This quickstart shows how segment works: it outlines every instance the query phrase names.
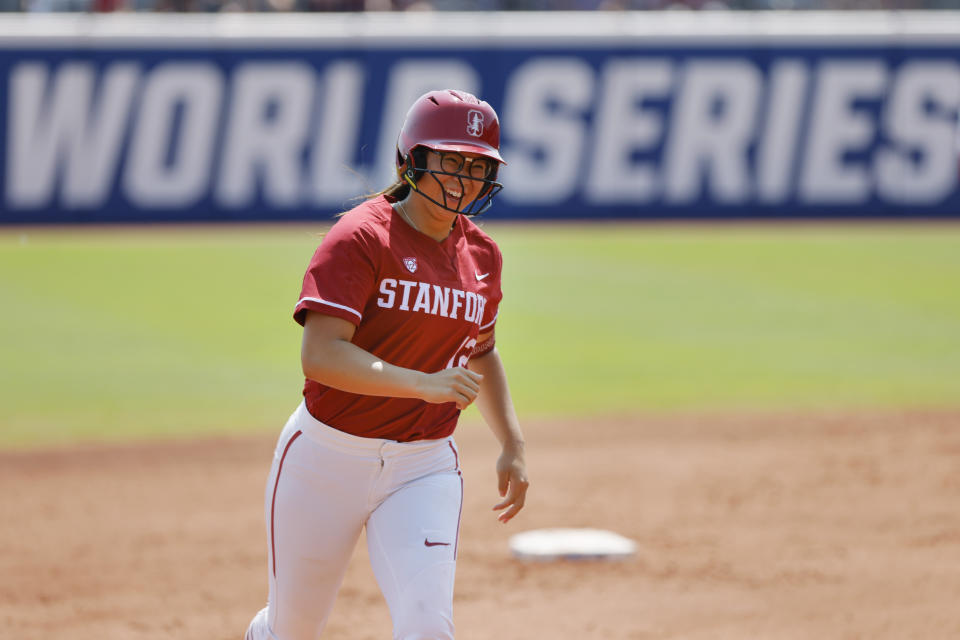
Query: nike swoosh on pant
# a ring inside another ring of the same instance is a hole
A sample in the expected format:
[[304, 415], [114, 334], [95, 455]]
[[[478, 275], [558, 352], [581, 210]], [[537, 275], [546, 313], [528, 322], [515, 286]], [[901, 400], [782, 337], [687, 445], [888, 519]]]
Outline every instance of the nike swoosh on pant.
[[450, 546], [451, 543], [443, 542], [432, 542], [425, 538], [424, 543], [424, 545], [428, 547], [437, 546]]

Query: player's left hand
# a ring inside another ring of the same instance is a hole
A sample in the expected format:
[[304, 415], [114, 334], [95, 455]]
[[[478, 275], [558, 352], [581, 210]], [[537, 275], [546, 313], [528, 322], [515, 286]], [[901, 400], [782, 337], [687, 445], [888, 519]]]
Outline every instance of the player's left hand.
[[500, 522], [505, 523], [511, 519], [523, 508], [529, 483], [527, 475], [523, 449], [522, 445], [518, 447], [512, 446], [505, 446], [497, 462], [498, 489], [500, 496], [505, 499], [492, 507], [494, 511], [506, 509], [497, 517]]

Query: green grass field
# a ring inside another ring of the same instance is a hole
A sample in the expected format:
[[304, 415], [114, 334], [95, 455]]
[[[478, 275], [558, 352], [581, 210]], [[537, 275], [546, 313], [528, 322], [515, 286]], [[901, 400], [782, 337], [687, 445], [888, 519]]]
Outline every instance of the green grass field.
[[[520, 413], [528, 417], [606, 413], [762, 409], [960, 407], [960, 225], [620, 225], [564, 226], [485, 224], [505, 253], [504, 298], [497, 336]], [[112, 229], [0, 229], [0, 446], [33, 446], [65, 442], [278, 429], [300, 397], [299, 328], [291, 319], [303, 272], [323, 228], [299, 225], [266, 227], [139, 227]]]

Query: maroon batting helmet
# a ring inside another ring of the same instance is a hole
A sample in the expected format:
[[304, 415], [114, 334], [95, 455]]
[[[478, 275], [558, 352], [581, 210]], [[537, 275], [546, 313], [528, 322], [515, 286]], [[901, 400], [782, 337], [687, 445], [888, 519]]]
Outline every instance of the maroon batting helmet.
[[[506, 164], [499, 152], [500, 130], [497, 114], [489, 104], [466, 92], [453, 90], [431, 91], [417, 99], [408, 112], [398, 138], [397, 149], [397, 173], [410, 184], [412, 189], [447, 210], [472, 215], [483, 212], [490, 206], [493, 196], [502, 189], [502, 184], [496, 182], [499, 165]], [[453, 175], [462, 180], [474, 180], [484, 183], [476, 199], [463, 208], [462, 197], [453, 208], [448, 205], [445, 191], [443, 203], [432, 199], [417, 188], [417, 182], [425, 174]], [[477, 154], [492, 161], [490, 171], [483, 177], [467, 176], [455, 171], [430, 171], [426, 169], [426, 150], [441, 152], [468, 153]]]

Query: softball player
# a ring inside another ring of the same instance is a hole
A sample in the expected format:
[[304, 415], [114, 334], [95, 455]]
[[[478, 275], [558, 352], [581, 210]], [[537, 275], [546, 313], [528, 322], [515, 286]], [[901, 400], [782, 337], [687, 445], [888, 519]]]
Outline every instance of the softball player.
[[503, 447], [497, 463], [500, 521], [507, 522], [523, 507], [528, 484], [522, 437], [494, 337], [501, 287], [501, 254], [496, 244], [467, 217], [486, 210], [502, 185], [496, 182], [500, 158], [498, 116], [488, 104], [463, 91], [435, 91], [420, 97], [409, 110], [397, 143], [398, 182], [343, 215], [324, 238], [308, 267], [294, 317], [304, 328], [301, 357], [305, 378], [304, 399], [286, 424], [277, 444], [265, 496], [268, 554], [269, 602], [251, 621], [245, 640], [314, 640], [322, 632], [362, 527], [366, 527], [369, 553], [375, 576], [389, 606], [395, 639], [453, 639], [452, 602], [463, 492], [457, 448], [452, 437], [460, 412], [474, 401]]

